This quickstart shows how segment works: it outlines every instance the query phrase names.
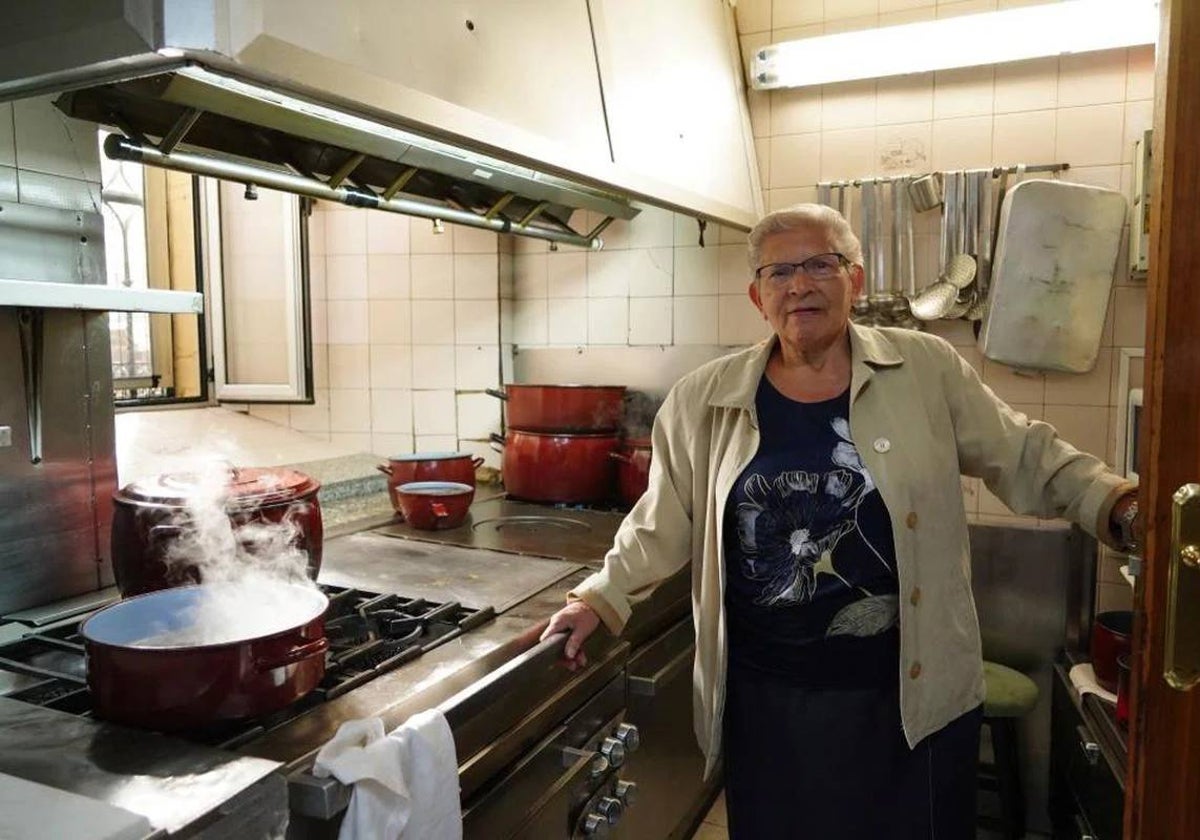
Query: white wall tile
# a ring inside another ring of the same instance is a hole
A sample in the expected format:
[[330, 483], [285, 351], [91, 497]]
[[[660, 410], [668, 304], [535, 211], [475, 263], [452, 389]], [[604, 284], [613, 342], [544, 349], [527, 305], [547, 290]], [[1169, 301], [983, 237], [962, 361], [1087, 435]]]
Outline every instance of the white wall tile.
[[499, 237], [496, 232], [486, 229], [463, 225], [453, 225], [454, 249], [455, 254], [496, 254], [498, 250], [498, 243]]
[[459, 300], [454, 303], [455, 342], [459, 344], [499, 344], [499, 300]]
[[924, 73], [905, 76], [891, 77], [878, 80], [876, 99], [876, 125], [922, 122], [932, 120], [933, 113], [934, 73]]
[[455, 226], [447, 224], [443, 226], [443, 233], [437, 233], [432, 220], [415, 217], [411, 217], [409, 238], [411, 254], [445, 254], [452, 253], [454, 249], [454, 240]]
[[455, 385], [458, 390], [480, 390], [499, 387], [500, 382], [500, 364], [499, 347], [495, 345], [460, 345], [455, 348], [456, 357], [455, 368]]
[[994, 159], [999, 162], [1026, 163], [1030, 164], [1051, 161], [1055, 153], [1056, 112], [1051, 110], [997, 114], [994, 119], [993, 152]]
[[587, 297], [587, 260], [588, 254], [580, 251], [560, 251], [549, 253], [547, 262], [548, 282], [548, 297], [553, 298]]
[[490, 441], [475, 441], [459, 438], [457, 450], [469, 453], [474, 458], [482, 458], [485, 466], [495, 469], [501, 468], [501, 454], [492, 448]]
[[322, 256], [315, 256], [310, 254], [308, 261], [309, 295], [311, 300], [325, 301], [328, 297], [326, 275], [326, 258]]
[[675, 345], [714, 344], [718, 342], [718, 296], [704, 296], [675, 298], [673, 309], [673, 336]]
[[821, 143], [821, 136], [818, 132], [808, 134], [775, 136], [771, 138], [770, 153], [770, 175], [768, 182], [770, 189], [809, 185], [819, 181]]
[[767, 336], [770, 331], [768, 326], [747, 295], [744, 293], [739, 295], [720, 294], [718, 304], [718, 340], [721, 345], [736, 346], [752, 344]]
[[336, 389], [364, 389], [370, 387], [370, 378], [368, 344], [337, 344], [329, 347], [329, 387]]
[[450, 389], [456, 381], [456, 355], [454, 346], [442, 345], [418, 345], [411, 346], [412, 370], [412, 388], [417, 389]]
[[487, 440], [490, 434], [500, 432], [501, 416], [500, 400], [486, 394], [457, 394], [457, 435], [461, 439]]
[[822, 127], [822, 96], [820, 87], [803, 87], [770, 91], [771, 102], [770, 113], [770, 133], [774, 135], [799, 134], [820, 131]]
[[314, 299], [311, 303], [310, 309], [311, 313], [310, 318], [312, 333], [312, 340], [314, 344], [328, 344], [328, 303], [322, 299]]
[[413, 299], [428, 299], [449, 300], [454, 297], [454, 257], [449, 254], [415, 254], [410, 257], [411, 283], [411, 295]]
[[457, 410], [454, 390], [438, 390], [434, 391], [412, 391], [413, 405], [413, 426], [416, 435], [457, 435], [457, 424], [456, 420]]
[[540, 254], [519, 254], [514, 260], [514, 292], [517, 300], [526, 300], [548, 297], [548, 253]]
[[992, 114], [994, 98], [994, 79], [992, 66], [985, 66], [939, 71], [935, 74], [934, 87], [934, 120]]
[[361, 300], [367, 298], [367, 259], [365, 255], [334, 254], [326, 257], [326, 282], [327, 296], [329, 300]]
[[372, 391], [371, 410], [371, 431], [376, 434], [411, 434], [413, 430], [413, 392], [406, 389], [376, 389]]
[[629, 295], [630, 265], [636, 252], [625, 250], [611, 251], [605, 250], [588, 254], [586, 260], [587, 296], [591, 298], [625, 297]]
[[823, 131], [874, 126], [876, 118], [876, 80], [871, 79], [824, 85], [822, 91], [822, 120], [821, 127]]
[[454, 282], [453, 286], [455, 298], [460, 300], [467, 299], [481, 299], [496, 300], [499, 296], [498, 269], [498, 256], [494, 252], [490, 254], [455, 254], [453, 261]]
[[997, 65], [994, 70], [994, 106], [997, 113], [1038, 110], [1057, 107], [1059, 60], [1056, 56]]
[[[550, 345], [582, 345], [588, 343], [588, 298], [551, 298], [548, 302], [548, 340]], [[623, 299], [615, 299], [623, 302]]]
[[933, 144], [932, 167], [939, 170], [977, 167], [985, 165], [992, 161], [992, 144], [993, 120], [991, 116], [984, 116], [933, 121]]
[[375, 389], [407, 389], [412, 387], [412, 375], [413, 365], [412, 361], [413, 349], [410, 344], [384, 344], [374, 343], [370, 346], [369, 364], [370, 388]]
[[1125, 49], [1118, 49], [1060, 56], [1059, 64], [1058, 107], [1067, 107], [1122, 102], [1126, 97], [1128, 55]]
[[369, 432], [371, 427], [370, 391], [366, 388], [358, 389], [344, 389], [330, 388], [330, 432]]
[[629, 345], [670, 345], [672, 341], [672, 318], [673, 306], [671, 297], [648, 297], [644, 298], [631, 298], [629, 302]]
[[15, 126], [15, 133], [9, 137], [15, 140], [15, 165], [20, 169], [78, 180], [88, 180], [96, 182], [100, 181], [99, 146], [96, 124], [69, 118], [53, 106], [53, 95], [16, 100], [12, 106], [13, 122], [2, 127]]
[[362, 344], [368, 337], [368, 303], [364, 300], [349, 300], [347, 301], [329, 301], [326, 305], [328, 321], [328, 344]]
[[327, 389], [314, 389], [314, 403], [306, 405], [292, 405], [289, 409], [289, 426], [296, 430], [308, 433], [323, 433], [328, 434], [330, 427], [329, 398]]
[[402, 454], [408, 454], [415, 451], [413, 434], [387, 433], [373, 431], [371, 436], [372, 444], [371, 452], [382, 458], [387, 458]]
[[412, 340], [412, 324], [411, 303], [407, 300], [372, 300], [369, 305], [369, 336], [371, 344], [406, 344]]
[[630, 223], [629, 247], [642, 249], [668, 247], [673, 246], [674, 222], [674, 215], [671, 211], [656, 207], [646, 206]]
[[592, 345], [625, 345], [628, 340], [628, 300], [624, 298], [594, 298], [588, 300], [587, 310], [588, 324], [588, 343]]
[[367, 211], [359, 209], [329, 212], [325, 214], [325, 251], [327, 255], [362, 255], [367, 253], [367, 242], [366, 225]]
[[680, 296], [717, 294], [720, 259], [720, 247], [711, 242], [705, 247], [675, 247], [673, 277], [674, 294]]
[[[308, 227], [307, 237], [308, 241], [308, 252], [310, 257], [323, 257], [325, 253], [325, 221], [327, 213], [319, 204], [309, 216], [307, 221]], [[4, 140], [0, 138], [0, 145]]]
[[329, 442], [337, 446], [353, 451], [367, 453], [372, 452], [372, 435], [368, 432], [331, 432], [329, 436]]
[[718, 268], [718, 275], [719, 293], [724, 294], [734, 294], [745, 295], [748, 284], [751, 278], [751, 274], [747, 259], [747, 248], [744, 243], [736, 245], [719, 245]]
[[455, 343], [454, 302], [450, 300], [413, 300], [411, 304], [412, 310], [412, 339], [414, 344], [451, 344]]
[[367, 234], [367, 251], [371, 254], [407, 254], [410, 250], [409, 217], [399, 214], [386, 211], [368, 210], [366, 214]]
[[411, 287], [410, 258], [404, 254], [370, 254], [367, 258], [367, 293], [370, 300], [393, 299], [406, 299], [410, 297]]
[[543, 299], [517, 300], [514, 310], [514, 329], [513, 340], [517, 345], [531, 346], [537, 346], [546, 344], [548, 340], [548, 311], [547, 300]]
[[1121, 163], [1125, 156], [1122, 143], [1123, 135], [1124, 107], [1120, 104], [1110, 104], [1061, 109], [1057, 110], [1056, 145], [1056, 160], [1082, 166]]
[[457, 434], [440, 434], [438, 435], [415, 435], [415, 444], [417, 452], [442, 452], [459, 450]]
[[634, 297], [653, 297], [671, 295], [673, 288], [673, 272], [674, 252], [672, 247], [656, 247], [652, 248], [629, 251], [628, 278], [629, 296]]

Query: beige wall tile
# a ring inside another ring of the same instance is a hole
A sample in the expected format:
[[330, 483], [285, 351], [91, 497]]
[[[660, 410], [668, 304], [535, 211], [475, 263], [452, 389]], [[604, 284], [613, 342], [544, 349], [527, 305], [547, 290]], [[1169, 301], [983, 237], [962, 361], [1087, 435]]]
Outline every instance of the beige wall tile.
[[[413, 254], [453, 253], [454, 249], [453, 239], [455, 226], [445, 224], [442, 232], [438, 233], [432, 220], [410, 216], [410, 249]], [[546, 248], [546, 243], [540, 243], [541, 249]]]
[[548, 276], [548, 298], [583, 297], [587, 295], [587, 253], [575, 251], [561, 251], [549, 253], [547, 266]]
[[884, 125], [899, 123], [913, 123], [931, 120], [933, 116], [934, 73], [923, 73], [906, 76], [891, 77], [878, 80], [876, 95], [876, 125]]
[[454, 302], [454, 328], [455, 344], [484, 344], [499, 345], [499, 300], [458, 300]]
[[1058, 72], [1059, 58], [1051, 57], [996, 65], [994, 76], [994, 106], [997, 113], [1037, 110], [1057, 107]]
[[1060, 56], [1058, 107], [1068, 107], [1123, 102], [1126, 97], [1126, 78], [1128, 59], [1126, 49], [1117, 49]]
[[408, 344], [412, 337], [412, 322], [411, 303], [407, 300], [378, 300], [371, 303], [368, 311], [369, 327], [369, 339], [372, 344]]
[[749, 33], [770, 30], [771, 24], [772, 0], [741, 0], [735, 8], [736, 14], [736, 26], [739, 33]]
[[876, 113], [876, 80], [871, 79], [824, 85], [822, 89], [822, 119], [821, 128], [826, 131], [839, 129], [868, 127], [875, 125]]
[[370, 387], [369, 356], [369, 347], [366, 343], [353, 345], [333, 345], [329, 347], [329, 367], [328, 380], [330, 388], [345, 389], [364, 389]]
[[926, 7], [883, 12], [879, 16], [879, 23], [881, 27], [893, 26], [932, 20], [936, 18], [936, 8], [931, 5]]
[[721, 345], [730, 346], [741, 346], [755, 343], [768, 335], [771, 330], [745, 293], [738, 295], [720, 294], [718, 301], [718, 340]]
[[816, 201], [817, 193], [816, 185], [812, 186], [772, 190], [768, 191], [765, 202], [768, 212], [801, 203], [812, 203]]
[[1146, 293], [1145, 287], [1139, 286], [1117, 287], [1114, 292], [1113, 319], [1114, 324], [1113, 345], [1119, 347], [1143, 347], [1145, 343]]
[[449, 300], [415, 300], [411, 302], [412, 324], [412, 339], [414, 344], [438, 344], [449, 345], [454, 344], [454, 302]]
[[328, 344], [360, 344], [366, 339], [368, 331], [368, 303], [364, 300], [348, 300], [346, 301], [329, 301], [326, 305], [328, 321]]
[[648, 297], [629, 299], [629, 322], [628, 343], [632, 345], [668, 345], [672, 343], [673, 302], [671, 297]]
[[370, 398], [370, 390], [363, 389], [330, 389], [330, 432], [369, 432], [371, 427]]
[[1146, 99], [1153, 99], [1154, 95], [1155, 71], [1154, 45], [1146, 45], [1128, 49], [1128, 58], [1125, 99], [1129, 100]]
[[751, 272], [747, 262], [747, 249], [744, 245], [720, 245], [719, 250], [719, 263], [718, 268], [719, 290], [720, 294], [739, 294], [744, 296], [751, 277]]
[[1054, 427], [1062, 438], [1082, 451], [1104, 458], [1108, 450], [1108, 426], [1110, 413], [1107, 407], [1097, 406], [1065, 405], [1056, 405], [1048, 403], [1045, 407], [1043, 419]]
[[1122, 104], [1110, 104], [1058, 109], [1057, 114], [1056, 141], [1056, 159], [1074, 165], [1108, 165], [1121, 163], [1125, 159], [1122, 140], [1124, 110]]
[[934, 8], [937, 4], [937, 0], [879, 0], [879, 9], [880, 13], [926, 8]]
[[1121, 166], [1073, 166], [1064, 174], [1062, 179], [1069, 182], [1103, 187], [1120, 190], [1121, 176]]
[[367, 257], [362, 254], [353, 255], [341, 254], [333, 254], [325, 258], [326, 267], [325, 278], [327, 300], [350, 300], [365, 299], [367, 295]]
[[755, 138], [765, 138], [771, 136], [771, 102], [770, 93], [765, 91], [757, 91], [748, 88], [746, 93], [752, 133]]
[[778, 188], [802, 186], [816, 183], [819, 178], [820, 165], [821, 137], [819, 133], [788, 135], [771, 138], [769, 187], [773, 189]]
[[564, 298], [560, 299], [550, 298], [548, 305], [548, 342], [552, 345], [584, 345], [588, 343], [588, 298]]
[[500, 401], [486, 394], [458, 394], [456, 399], [457, 405], [457, 432], [460, 438], [487, 440], [490, 434], [499, 432], [501, 424], [501, 412]]
[[416, 299], [427, 299], [448, 300], [454, 298], [454, 259], [452, 254], [415, 254], [410, 257], [410, 278], [411, 298]]
[[587, 275], [587, 294], [588, 298], [629, 297], [629, 267], [632, 260], [632, 251], [606, 251], [586, 254]]
[[818, 87], [802, 87], [771, 91], [770, 124], [770, 133], [773, 135], [806, 133], [820, 131], [822, 127], [822, 89]]
[[961, 15], [981, 13], [995, 10], [997, 6], [996, 0], [959, 0], [959, 2], [946, 2], [939, 0], [937, 11], [938, 18], [945, 18]]
[[754, 144], [756, 162], [760, 184], [764, 184], [768, 183], [770, 171], [770, 142], [768, 138], [764, 138], [755, 137]]
[[498, 260], [496, 254], [457, 254], [453, 255], [453, 294], [456, 299], [497, 299], [499, 295], [498, 282]]
[[455, 254], [496, 254], [498, 251], [499, 235], [492, 230], [462, 225], [454, 225], [453, 237], [454, 249]]
[[696, 345], [715, 344], [718, 340], [718, 295], [676, 298], [674, 302], [673, 331], [675, 345]]
[[823, 22], [825, 13], [824, 0], [772, 0], [771, 24], [775, 29]]
[[1140, 139], [1145, 131], [1153, 127], [1153, 101], [1148, 99], [1128, 102], [1124, 106], [1123, 164], [1134, 164], [1135, 142]]
[[361, 255], [367, 253], [367, 212], [362, 210], [350, 210], [343, 212], [332, 212], [325, 215], [325, 251], [326, 255], [343, 254]]
[[995, 161], [1007, 163], [1036, 163], [1052, 161], [1055, 151], [1056, 112], [1052, 110], [998, 114], [994, 117], [993, 156]]
[[368, 298], [372, 300], [391, 299], [408, 299], [411, 294], [411, 269], [409, 256], [405, 254], [372, 254], [367, 257], [367, 288]]
[[450, 346], [417, 344], [412, 346], [411, 354], [412, 364], [412, 388], [425, 390], [449, 387], [455, 380], [455, 348]]
[[932, 122], [924, 122], [881, 126], [876, 129], [876, 147], [875, 156], [880, 172], [886, 174], [915, 173], [928, 171], [931, 167], [932, 149]]
[[717, 293], [720, 262], [720, 246], [714, 247], [710, 245], [706, 247], [675, 247], [674, 252], [674, 294], [678, 296], [709, 295]]
[[847, 18], [864, 17], [878, 14], [880, 10], [880, 0], [829, 0], [825, 3], [824, 12], [824, 18], [826, 22], [841, 18]]
[[548, 341], [548, 307], [547, 300], [542, 298], [535, 299], [520, 299], [515, 302], [514, 315], [514, 330], [513, 339], [516, 344], [526, 346], [536, 346], [545, 345]]
[[994, 81], [993, 67], [987, 66], [938, 71], [935, 75], [934, 86], [934, 120], [989, 114], [993, 113]]
[[383, 458], [415, 452], [413, 434], [386, 433], [373, 430], [371, 436], [372, 444], [371, 453]]
[[384, 211], [372, 210], [366, 212], [366, 236], [367, 252], [371, 254], [406, 254], [410, 251], [409, 234], [409, 217], [400, 214]]
[[668, 246], [638, 249], [630, 252], [630, 259], [628, 264], [629, 292], [630, 297], [654, 297], [671, 295], [673, 290], [674, 249]]
[[590, 345], [623, 345], [628, 343], [628, 318], [629, 302], [627, 298], [594, 298], [587, 301], [587, 340]]
[[548, 297], [548, 254], [520, 255], [514, 262], [514, 284], [515, 297], [519, 300], [528, 300]]
[[1002, 399], [1009, 403], [1027, 403], [1040, 404], [1044, 402], [1045, 388], [1045, 376], [1040, 373], [1019, 373], [1004, 365], [985, 358], [983, 380]]
[[408, 344], [373, 344], [369, 347], [369, 384], [372, 389], [403, 389], [412, 387], [412, 346]]
[[456, 420], [457, 416], [455, 392], [448, 389], [444, 390], [416, 391], [412, 392], [413, 412], [413, 429], [417, 435], [455, 435], [457, 428]]
[[456, 434], [450, 433], [434, 435], [414, 435], [416, 451], [427, 452], [433, 452], [456, 451], [463, 448]]
[[820, 180], [846, 179], [870, 176], [876, 173], [879, 168], [875, 154], [875, 128], [866, 128], [824, 132], [821, 143]]
[[1113, 350], [1103, 348], [1098, 351], [1096, 363], [1090, 372], [1082, 374], [1046, 372], [1045, 399], [1047, 404], [1087, 406], [1109, 406], [1111, 398], [1113, 363]]
[[993, 120], [991, 116], [984, 116], [933, 121], [933, 143], [932, 168], [940, 170], [975, 167], [985, 165], [993, 160], [992, 149]]
[[[824, 25], [825, 34], [833, 34], [878, 28], [878, 14], [870, 14], [853, 17], [847, 17], [827, 20]], [[827, 5], [826, 10], [828, 15], [831, 7]]]

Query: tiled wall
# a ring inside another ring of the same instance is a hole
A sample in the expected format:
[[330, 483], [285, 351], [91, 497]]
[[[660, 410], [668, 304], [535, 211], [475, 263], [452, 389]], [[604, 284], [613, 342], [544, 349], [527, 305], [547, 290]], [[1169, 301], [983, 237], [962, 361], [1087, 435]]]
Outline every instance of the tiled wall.
[[314, 405], [250, 406], [250, 413], [334, 443], [383, 456], [407, 452], [464, 449], [483, 455], [495, 466], [497, 456], [486, 444], [488, 433], [499, 429], [499, 402], [482, 391], [500, 384], [500, 320], [501, 264], [509, 265], [495, 233], [446, 224], [439, 234], [429, 220], [320, 204], [310, 218], [310, 241], [315, 401]]
[[11, 201], [72, 210], [98, 211], [100, 203], [100, 170], [96, 124], [68, 118], [52, 106], [52, 96], [0, 103], [0, 201]]

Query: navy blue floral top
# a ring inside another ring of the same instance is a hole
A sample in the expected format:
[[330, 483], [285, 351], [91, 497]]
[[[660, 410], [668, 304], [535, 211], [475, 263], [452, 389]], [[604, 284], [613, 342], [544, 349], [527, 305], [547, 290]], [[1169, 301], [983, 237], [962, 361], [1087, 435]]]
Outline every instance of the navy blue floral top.
[[888, 685], [896, 680], [899, 652], [896, 562], [889, 513], [849, 434], [849, 391], [831, 400], [806, 404], [786, 398], [763, 376], [755, 397], [761, 438], [758, 452], [734, 485], [725, 510], [726, 603], [730, 668], [775, 676], [790, 683], [818, 687], [860, 687]]

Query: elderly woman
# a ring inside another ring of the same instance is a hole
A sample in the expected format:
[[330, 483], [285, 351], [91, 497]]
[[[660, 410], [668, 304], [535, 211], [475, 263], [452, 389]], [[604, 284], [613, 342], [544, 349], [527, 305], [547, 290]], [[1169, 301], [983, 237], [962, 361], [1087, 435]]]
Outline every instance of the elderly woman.
[[750, 298], [774, 331], [769, 340], [704, 365], [675, 384], [655, 420], [649, 489], [622, 524], [602, 570], [582, 582], [545, 632], [571, 631], [564, 653], [573, 668], [586, 661], [580, 645], [601, 623], [618, 635], [640, 595], [690, 562], [697, 641], [694, 708], [696, 734], [710, 773], [723, 755], [731, 838], [973, 838], [974, 796], [983, 686], [980, 637], [971, 594], [968, 534], [959, 474], [977, 476], [1015, 511], [1068, 518], [1112, 545], [1131, 543], [1136, 504], [1133, 487], [1095, 458], [1064, 443], [1050, 425], [1028, 419], [999, 400], [946, 341], [920, 332], [862, 327], [848, 322], [851, 303], [864, 286], [861, 246], [844, 218], [831, 208], [808, 204], [770, 213], [749, 233]]

